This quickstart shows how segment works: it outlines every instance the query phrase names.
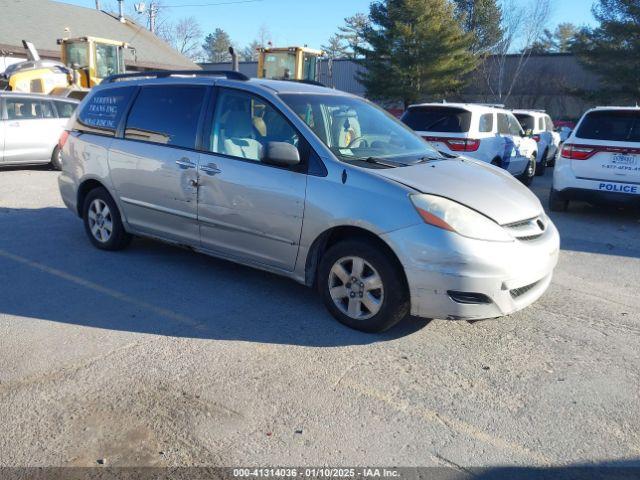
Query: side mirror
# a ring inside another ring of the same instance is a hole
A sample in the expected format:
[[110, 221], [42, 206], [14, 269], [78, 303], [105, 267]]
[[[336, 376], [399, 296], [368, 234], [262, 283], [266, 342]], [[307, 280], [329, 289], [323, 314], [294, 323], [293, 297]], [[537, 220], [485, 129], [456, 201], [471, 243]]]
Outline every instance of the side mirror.
[[298, 148], [291, 144], [284, 142], [268, 142], [266, 150], [266, 154], [263, 160], [264, 163], [270, 164], [278, 166], [289, 167], [297, 165], [301, 162]]

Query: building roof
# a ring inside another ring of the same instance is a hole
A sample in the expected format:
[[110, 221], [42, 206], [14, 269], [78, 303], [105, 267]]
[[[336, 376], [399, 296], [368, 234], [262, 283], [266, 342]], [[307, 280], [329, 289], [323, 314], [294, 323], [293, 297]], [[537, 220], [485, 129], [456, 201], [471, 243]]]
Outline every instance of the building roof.
[[196, 65], [145, 28], [129, 20], [124, 23], [120, 22], [117, 17], [103, 11], [47, 0], [0, 0], [0, 53], [24, 56], [25, 52], [22, 45], [22, 39], [33, 43], [42, 57], [49, 58], [60, 58], [60, 47], [56, 44], [57, 39], [67, 37], [71, 38], [89, 36], [104, 38], [125, 42], [135, 49], [135, 55], [127, 52], [125, 60], [128, 67], [161, 69], [198, 69]]

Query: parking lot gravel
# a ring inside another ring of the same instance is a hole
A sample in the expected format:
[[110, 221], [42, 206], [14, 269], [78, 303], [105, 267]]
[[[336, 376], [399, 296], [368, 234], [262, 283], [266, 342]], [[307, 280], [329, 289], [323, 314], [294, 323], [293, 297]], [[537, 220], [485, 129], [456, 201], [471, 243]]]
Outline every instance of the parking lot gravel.
[[[0, 170], [0, 466], [95, 466], [99, 460], [111, 466], [254, 465], [410, 465], [466, 467], [498, 465], [536, 466], [593, 463], [640, 464], [640, 212], [575, 203], [567, 213], [551, 214], [563, 238], [560, 260], [550, 289], [536, 304], [510, 317], [476, 322], [410, 319], [385, 334], [373, 335], [349, 330], [331, 318], [314, 292], [287, 279], [147, 240], [136, 239], [128, 250], [116, 253], [99, 251], [90, 245], [80, 220], [63, 207], [57, 189], [57, 171], [26, 169]], [[552, 171], [534, 179], [533, 188], [546, 205]]]

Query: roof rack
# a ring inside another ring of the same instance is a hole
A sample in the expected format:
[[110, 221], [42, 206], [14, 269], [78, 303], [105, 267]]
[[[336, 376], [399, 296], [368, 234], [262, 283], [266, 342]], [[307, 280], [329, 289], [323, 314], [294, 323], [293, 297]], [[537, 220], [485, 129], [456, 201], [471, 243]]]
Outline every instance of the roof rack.
[[138, 78], [166, 78], [176, 76], [205, 76], [224, 77], [228, 79], [246, 81], [250, 78], [239, 72], [231, 70], [168, 70], [166, 71], [145, 71], [130, 73], [112, 75], [104, 79], [102, 83], [113, 83], [122, 80]]
[[284, 79], [284, 81], [294, 82], [299, 83], [313, 85], [328, 88], [326, 85], [316, 80], [308, 79]]
[[503, 109], [505, 108], [505, 104], [493, 103], [478, 103], [477, 105], [487, 106], [488, 107], [499, 108]]

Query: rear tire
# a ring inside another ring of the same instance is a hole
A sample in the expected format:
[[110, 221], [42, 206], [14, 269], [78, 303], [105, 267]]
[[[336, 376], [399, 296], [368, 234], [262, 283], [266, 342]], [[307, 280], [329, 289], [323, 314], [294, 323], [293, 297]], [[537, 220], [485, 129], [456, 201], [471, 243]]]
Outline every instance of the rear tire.
[[409, 292], [400, 266], [385, 252], [361, 240], [347, 240], [336, 244], [329, 248], [322, 257], [318, 270], [318, 286], [325, 305], [330, 312], [338, 321], [351, 328], [369, 333], [380, 332], [388, 329], [399, 322], [409, 314], [410, 308]]
[[62, 158], [61, 151], [59, 147], [60, 146], [56, 146], [53, 151], [50, 164], [53, 169], [58, 171], [62, 170]]
[[549, 201], [549, 209], [553, 212], [567, 212], [569, 204], [569, 200], [565, 199], [560, 192], [557, 191], [552, 188], [550, 192]]
[[547, 162], [548, 150], [545, 150], [543, 154], [542, 159], [540, 163], [536, 165], [536, 169], [535, 174], [537, 176], [543, 176], [545, 173]]
[[130, 243], [132, 236], [126, 232], [122, 223], [119, 211], [113, 199], [106, 189], [101, 186], [90, 191], [86, 196], [83, 207], [83, 219], [86, 232], [92, 244], [96, 247], [100, 249], [113, 251], [123, 249]]
[[517, 177], [525, 186], [530, 186], [536, 173], [536, 157], [535, 152], [529, 159], [529, 163], [522, 174]]

